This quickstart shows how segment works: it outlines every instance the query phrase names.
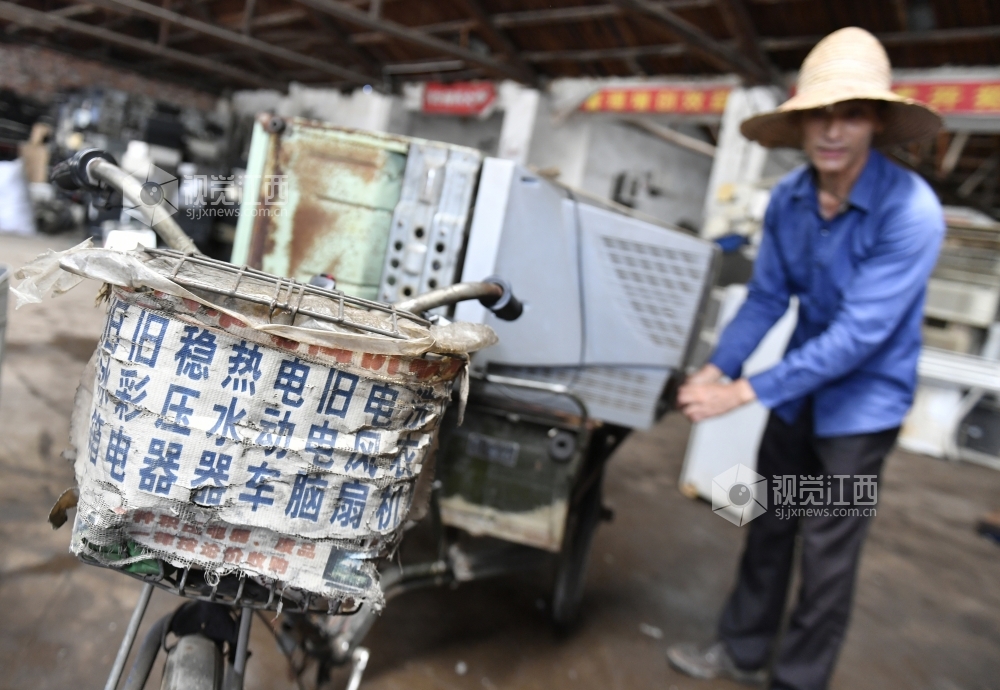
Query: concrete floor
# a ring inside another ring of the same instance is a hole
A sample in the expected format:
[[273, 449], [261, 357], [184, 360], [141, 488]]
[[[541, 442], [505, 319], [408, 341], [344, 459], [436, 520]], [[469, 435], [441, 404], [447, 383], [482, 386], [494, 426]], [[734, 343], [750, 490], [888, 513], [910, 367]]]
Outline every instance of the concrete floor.
[[[732, 684], [695, 682], [670, 671], [662, 652], [672, 640], [710, 640], [717, 614], [732, 581], [743, 532], [712, 513], [708, 504], [683, 498], [676, 485], [688, 431], [687, 422], [672, 414], [653, 430], [631, 436], [612, 461], [607, 475], [607, 502], [615, 508], [616, 520], [599, 528], [591, 558], [583, 624], [575, 634], [560, 639], [549, 630], [545, 608], [547, 585], [542, 577], [518, 577], [408, 594], [392, 602], [367, 641], [373, 655], [363, 687], [373, 690], [434, 688], [461, 689], [737, 688]], [[60, 298], [11, 313], [0, 387], [0, 683], [0, 690], [101, 687], [140, 587], [133, 579], [80, 564], [67, 553], [68, 529], [53, 532], [44, 518], [57, 495], [73, 483], [72, 467], [59, 456], [67, 441], [69, 411], [76, 383], [101, 329], [104, 314], [92, 304], [98, 286], [86, 284]], [[836, 690], [912, 688], [977, 690], [1000, 687], [1000, 547], [974, 534], [975, 518], [1000, 504], [1000, 473], [976, 466], [955, 464], [897, 452], [889, 458], [874, 524], [861, 567], [854, 618], [832, 687]], [[284, 661], [261, 624], [254, 627], [247, 689], [293, 688]], [[72, 240], [0, 238], [0, 261], [17, 267], [47, 247], [66, 248]], [[155, 593], [147, 624], [179, 603], [161, 592]], [[639, 631], [642, 623], [660, 628], [664, 638], [655, 640]], [[461, 675], [455, 670], [460, 661], [468, 671]]]

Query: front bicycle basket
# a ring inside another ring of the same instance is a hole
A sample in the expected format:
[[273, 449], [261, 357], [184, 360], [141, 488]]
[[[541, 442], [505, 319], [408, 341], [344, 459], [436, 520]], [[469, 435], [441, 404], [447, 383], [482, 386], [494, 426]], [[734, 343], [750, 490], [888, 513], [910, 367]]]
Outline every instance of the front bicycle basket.
[[103, 250], [85, 250], [60, 264], [69, 270], [109, 279], [107, 325], [77, 396], [72, 431], [80, 496], [70, 549], [85, 560], [149, 579], [180, 594], [271, 608], [294, 601], [298, 608], [333, 608], [345, 599], [381, 605], [375, 561], [397, 542], [431, 460], [440, 421], [470, 350], [489, 344], [493, 334], [483, 331], [459, 344], [421, 318], [386, 305], [354, 298], [220, 262], [161, 249], [122, 256], [128, 271], [107, 271], [119, 258]]

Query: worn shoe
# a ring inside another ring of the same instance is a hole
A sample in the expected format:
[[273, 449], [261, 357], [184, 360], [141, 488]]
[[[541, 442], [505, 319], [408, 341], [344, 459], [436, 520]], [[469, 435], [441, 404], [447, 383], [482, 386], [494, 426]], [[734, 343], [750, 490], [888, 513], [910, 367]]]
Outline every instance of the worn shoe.
[[694, 644], [686, 643], [673, 645], [667, 649], [667, 658], [672, 667], [689, 676], [700, 679], [708, 679], [725, 678], [746, 684], [759, 685], [766, 681], [766, 669], [748, 670], [739, 669], [721, 642], [717, 642], [706, 649], [700, 650]]

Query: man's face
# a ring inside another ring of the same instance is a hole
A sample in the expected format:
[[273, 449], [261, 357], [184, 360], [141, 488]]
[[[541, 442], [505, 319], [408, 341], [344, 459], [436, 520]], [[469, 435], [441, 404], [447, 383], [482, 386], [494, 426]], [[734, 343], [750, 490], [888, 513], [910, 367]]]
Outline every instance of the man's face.
[[826, 108], [805, 111], [802, 116], [803, 149], [814, 166], [820, 173], [837, 174], [852, 169], [865, 159], [874, 135], [883, 128], [875, 105], [869, 101], [856, 100], [838, 103]]

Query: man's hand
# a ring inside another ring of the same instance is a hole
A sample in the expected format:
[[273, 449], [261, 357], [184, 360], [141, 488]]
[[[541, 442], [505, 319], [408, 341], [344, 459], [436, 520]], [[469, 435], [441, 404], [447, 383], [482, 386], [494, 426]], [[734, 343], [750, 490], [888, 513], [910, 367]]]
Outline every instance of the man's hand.
[[698, 385], [714, 383], [718, 382], [723, 376], [723, 372], [714, 364], [709, 363], [704, 365], [701, 369], [687, 378], [685, 382], [685, 386], [692, 385]]
[[726, 413], [755, 399], [756, 395], [750, 383], [744, 378], [731, 383], [692, 383], [690, 378], [688, 383], [681, 387], [678, 393], [677, 402], [683, 413], [693, 422], [697, 422]]

